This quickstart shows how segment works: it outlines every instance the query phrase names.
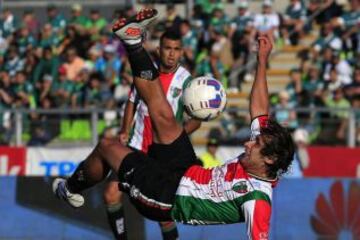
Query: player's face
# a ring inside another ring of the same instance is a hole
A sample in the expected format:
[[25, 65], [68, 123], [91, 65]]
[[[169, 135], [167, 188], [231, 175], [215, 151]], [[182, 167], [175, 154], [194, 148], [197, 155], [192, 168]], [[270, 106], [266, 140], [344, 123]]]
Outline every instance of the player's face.
[[264, 168], [267, 162], [267, 164], [271, 164], [272, 161], [266, 157], [265, 157], [261, 154], [261, 150], [264, 146], [264, 138], [260, 135], [261, 136], [257, 136], [255, 140], [251, 140], [249, 141], [244, 144], [245, 150], [245, 154], [243, 164], [244, 162], [245, 166], [251, 169], [255, 170]]
[[260, 154], [262, 143], [260, 136], [258, 136], [253, 140], [248, 141], [244, 144], [245, 150], [245, 155], [251, 160], [257, 159]]
[[165, 68], [170, 69], [175, 68], [178, 64], [183, 53], [182, 46], [182, 44], [180, 40], [173, 40], [164, 38], [161, 44], [160, 49], [160, 57], [161, 63]]

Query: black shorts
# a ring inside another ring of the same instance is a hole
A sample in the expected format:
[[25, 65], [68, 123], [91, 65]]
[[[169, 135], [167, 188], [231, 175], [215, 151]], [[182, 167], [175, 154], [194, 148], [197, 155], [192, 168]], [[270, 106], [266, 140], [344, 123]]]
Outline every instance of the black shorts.
[[193, 165], [201, 165], [201, 163], [197, 158], [190, 141], [185, 131], [174, 141], [170, 145], [158, 144], [152, 144], [147, 155], [139, 151], [131, 152], [125, 157], [119, 169], [118, 175], [120, 181], [119, 186], [120, 190], [128, 193], [131, 201], [141, 214], [150, 219], [158, 221], [167, 221], [171, 220], [171, 209], [175, 200], [175, 195], [180, 181], [187, 169]]

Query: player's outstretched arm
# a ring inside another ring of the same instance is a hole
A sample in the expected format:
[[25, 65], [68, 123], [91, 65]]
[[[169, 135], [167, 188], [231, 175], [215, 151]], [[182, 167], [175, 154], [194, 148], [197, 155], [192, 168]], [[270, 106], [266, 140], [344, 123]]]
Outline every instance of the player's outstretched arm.
[[254, 82], [252, 87], [250, 99], [250, 111], [251, 119], [255, 118], [262, 115], [268, 115], [269, 109], [269, 103], [268, 90], [266, 76], [266, 68], [267, 62], [273, 46], [271, 36], [268, 34], [263, 34], [258, 37], [258, 42], [259, 46], [257, 59], [258, 58], [256, 73]]

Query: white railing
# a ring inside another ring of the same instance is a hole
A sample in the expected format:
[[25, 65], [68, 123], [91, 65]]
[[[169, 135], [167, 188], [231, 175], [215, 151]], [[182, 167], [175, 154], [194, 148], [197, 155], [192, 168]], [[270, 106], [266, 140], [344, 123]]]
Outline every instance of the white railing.
[[[98, 125], [101, 121], [105, 121], [103, 115], [108, 110], [93, 108], [89, 109], [79, 109], [75, 110], [69, 109], [53, 109], [49, 110], [41, 109], [32, 110], [26, 109], [18, 109], [0, 110], [0, 117], [2, 117], [6, 114], [12, 116], [7, 118], [9, 129], [6, 130], [11, 131], [11, 145], [20, 146], [25, 144], [23, 140], [23, 134], [26, 133], [31, 137], [31, 132], [33, 132], [32, 126], [36, 125], [35, 122], [30, 120], [26, 121], [31, 114], [37, 114], [45, 117], [49, 120], [40, 121], [45, 131], [49, 130], [52, 131], [57, 127], [59, 130], [57, 136], [52, 136], [61, 143], [63, 141], [58, 139], [58, 135], [64, 134], [64, 130], [59, 127], [61, 119], [68, 121], [75, 121], [79, 119], [88, 123], [86, 131], [90, 131], [90, 136], [84, 140], [87, 144], [95, 145], [98, 141], [99, 135]], [[360, 118], [356, 116], [360, 116], [360, 109], [351, 108], [345, 109], [325, 108], [313, 107], [311, 108], [302, 108], [290, 109], [295, 112], [296, 110], [297, 114], [308, 113], [312, 116], [325, 113], [333, 114], [339, 111], [347, 111], [347, 115], [346, 119], [347, 123], [346, 146], [350, 147], [356, 147], [357, 129], [360, 129]], [[117, 122], [104, 127], [115, 127], [119, 128], [120, 114], [117, 114]], [[307, 120], [313, 121], [314, 126], [315, 125], [323, 126], [323, 122], [318, 121], [314, 118], [308, 118]], [[248, 109], [231, 109], [231, 108], [225, 111], [232, 112], [236, 111], [238, 112], [247, 113]], [[272, 114], [279, 110], [283, 111], [288, 109], [272, 109]], [[74, 142], [79, 142], [76, 137], [71, 140]], [[298, 118], [299, 123], [299, 127], [301, 127], [301, 118]], [[324, 118], [324, 122], [331, 120]], [[232, 119], [233, 123], [239, 119]], [[118, 109], [116, 113], [120, 113], [120, 109]], [[6, 134], [3, 130], [0, 134]], [[221, 119], [219, 119], [219, 128], [220, 124]]]

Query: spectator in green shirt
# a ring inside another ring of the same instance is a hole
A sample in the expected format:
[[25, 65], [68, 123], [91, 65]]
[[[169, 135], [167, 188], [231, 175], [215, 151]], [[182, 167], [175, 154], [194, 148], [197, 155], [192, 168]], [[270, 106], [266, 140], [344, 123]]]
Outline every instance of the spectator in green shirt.
[[82, 6], [79, 4], [74, 4], [73, 6], [72, 4], [71, 10], [72, 16], [69, 22], [70, 25], [74, 26], [81, 36], [82, 35], [87, 34], [87, 30], [90, 26], [90, 22], [88, 18], [82, 14]]
[[24, 68], [24, 59], [20, 58], [17, 47], [14, 45], [13, 45], [9, 47], [9, 48], [6, 55], [6, 60], [4, 64], [3, 69], [7, 71], [10, 75], [11, 76], [15, 76], [15, 75], [18, 71], [22, 71]]
[[227, 83], [225, 73], [225, 68], [223, 63], [221, 62], [220, 57], [220, 53], [215, 49], [211, 49], [210, 54], [206, 51], [208, 50], [203, 50], [199, 55], [196, 61], [196, 68], [195, 70], [196, 76], [209, 76], [219, 80], [223, 83], [224, 87], [227, 87]]
[[319, 69], [315, 66], [310, 66], [306, 79], [303, 83], [303, 85], [302, 89], [308, 92], [308, 94], [311, 99], [310, 98], [311, 103], [316, 104], [318, 103], [317, 99], [321, 97], [322, 87], [323, 86], [322, 81], [319, 77]]
[[222, 7], [221, 0], [196, 0], [195, 3], [203, 7], [205, 13], [210, 14], [213, 12], [214, 8], [218, 7], [218, 6]]
[[101, 16], [99, 10], [95, 9], [92, 9], [90, 13], [90, 18], [89, 23], [87, 27], [88, 28], [88, 32], [91, 36], [91, 39], [95, 41], [99, 39], [100, 37], [100, 33], [104, 30], [108, 23], [107, 22], [105, 18]]
[[321, 83], [323, 92], [332, 93], [334, 93], [338, 88], [342, 87], [342, 84], [338, 74], [335, 68], [332, 68], [329, 73], [329, 80]]
[[33, 77], [34, 83], [35, 83], [43, 78], [42, 77], [46, 74], [51, 75], [54, 80], [56, 81], [58, 77], [58, 69], [60, 65], [60, 61], [58, 57], [59, 56], [53, 55], [51, 48], [47, 47], [43, 49], [43, 54], [35, 68]]
[[43, 76], [41, 81], [39, 84], [39, 90], [36, 96], [37, 103], [41, 103], [44, 99], [49, 98], [51, 94], [51, 88], [54, 80], [51, 75], [46, 74], [44, 75]]
[[[285, 13], [283, 16], [283, 23], [284, 27], [282, 29], [282, 34], [285, 40], [285, 44], [288, 44], [297, 45], [299, 40], [303, 35], [304, 26], [307, 12], [306, 13], [306, 8], [301, 1], [302, 0], [291, 0], [290, 3], [286, 9]], [[288, 34], [292, 32], [291, 36]]]
[[227, 37], [230, 25], [230, 20], [226, 14], [225, 14], [222, 6], [218, 6], [213, 10], [212, 15], [212, 16], [210, 20], [210, 24], [209, 28], [210, 32], [215, 31], [220, 33]]
[[89, 80], [89, 84], [87, 88], [86, 87], [85, 98], [85, 102], [84, 106], [87, 107], [100, 107], [102, 102], [101, 93], [101, 83], [99, 78], [98, 75], [94, 74], [96, 75], [92, 75]]
[[342, 46], [342, 44], [341, 40], [334, 32], [334, 30], [331, 24], [332, 23], [327, 22], [322, 25], [320, 35], [315, 41], [312, 45], [312, 52], [314, 56], [314, 58], [318, 58], [317, 57], [324, 49], [329, 47], [335, 50], [340, 50]]
[[333, 26], [338, 27], [340, 27], [341, 31], [342, 38], [344, 42], [345, 50], [352, 53], [353, 54], [356, 52], [360, 53], [360, 29], [360, 5], [359, 0], [350, 0], [350, 3], [351, 9], [339, 17], [333, 19], [332, 22]]
[[16, 73], [15, 78], [15, 83], [12, 90], [14, 92], [15, 102], [15, 106], [20, 107], [31, 108], [35, 108], [36, 104], [34, 96], [34, 89], [32, 84], [28, 81], [24, 72], [20, 71]]
[[60, 35], [64, 33], [67, 23], [65, 17], [60, 13], [58, 11], [57, 7], [54, 5], [50, 5], [47, 7], [47, 11], [48, 21], [51, 25], [53, 30], [53, 32], [60, 34]]
[[249, 6], [247, 1], [243, 1], [239, 3], [238, 8], [238, 12], [237, 16], [234, 17], [231, 23], [231, 32], [230, 38], [234, 33], [238, 39], [239, 38], [241, 37], [239, 36], [245, 32], [249, 32], [253, 30], [253, 21], [254, 23], [253, 15], [248, 9]]
[[26, 52], [24, 58], [24, 69], [23, 69], [27, 76], [28, 76], [28, 80], [29, 80], [33, 83], [34, 83], [33, 74], [36, 67], [38, 63], [38, 57], [35, 52], [36, 51], [31, 50]]
[[240, 50], [241, 51], [245, 51], [241, 49], [247, 49], [246, 44], [247, 46], [250, 40], [250, 36], [253, 36], [255, 31], [254, 26], [254, 17], [252, 13], [248, 10], [248, 3], [247, 1], [243, 1], [239, 4], [238, 9], [238, 16], [234, 17], [231, 23], [228, 36], [232, 41], [234, 46], [233, 47], [235, 51], [234, 52], [234, 58], [238, 58]]
[[17, 36], [15, 40], [18, 48], [19, 54], [20, 56], [24, 56], [27, 50], [33, 50], [36, 46], [36, 39], [32, 35], [27, 27], [28, 26], [22, 26], [18, 31], [18, 32]]
[[360, 18], [360, 4], [358, 0], [350, 0], [350, 10], [345, 12], [344, 14], [339, 17], [335, 18], [332, 20], [332, 24], [336, 27], [338, 26], [349, 29], [350, 28], [359, 24]]
[[13, 13], [8, 9], [4, 9], [2, 13], [1, 15], [0, 13], [0, 36], [1, 36], [9, 40], [13, 39], [12, 38], [12, 34], [15, 33], [15, 32], [17, 28], [17, 22], [15, 17]]
[[61, 41], [60, 37], [56, 35], [53, 31], [52, 25], [50, 23], [46, 23], [43, 27], [41, 31], [41, 35], [39, 45], [39, 47], [44, 48], [48, 47], [53, 48], [57, 47], [60, 43]]
[[198, 40], [191, 28], [190, 22], [188, 20], [184, 20], [180, 25], [180, 32], [182, 36], [182, 43], [184, 54], [185, 62], [188, 68], [192, 71], [194, 68], [195, 63], [195, 59], [197, 52]]
[[57, 107], [64, 108], [69, 106], [70, 102], [70, 97], [73, 93], [75, 88], [75, 84], [74, 82], [67, 79], [66, 74], [66, 68], [62, 66], [60, 66], [58, 70], [59, 75], [58, 80], [57, 82], [56, 80], [52, 86], [51, 92], [51, 96], [53, 96], [55, 105]]

